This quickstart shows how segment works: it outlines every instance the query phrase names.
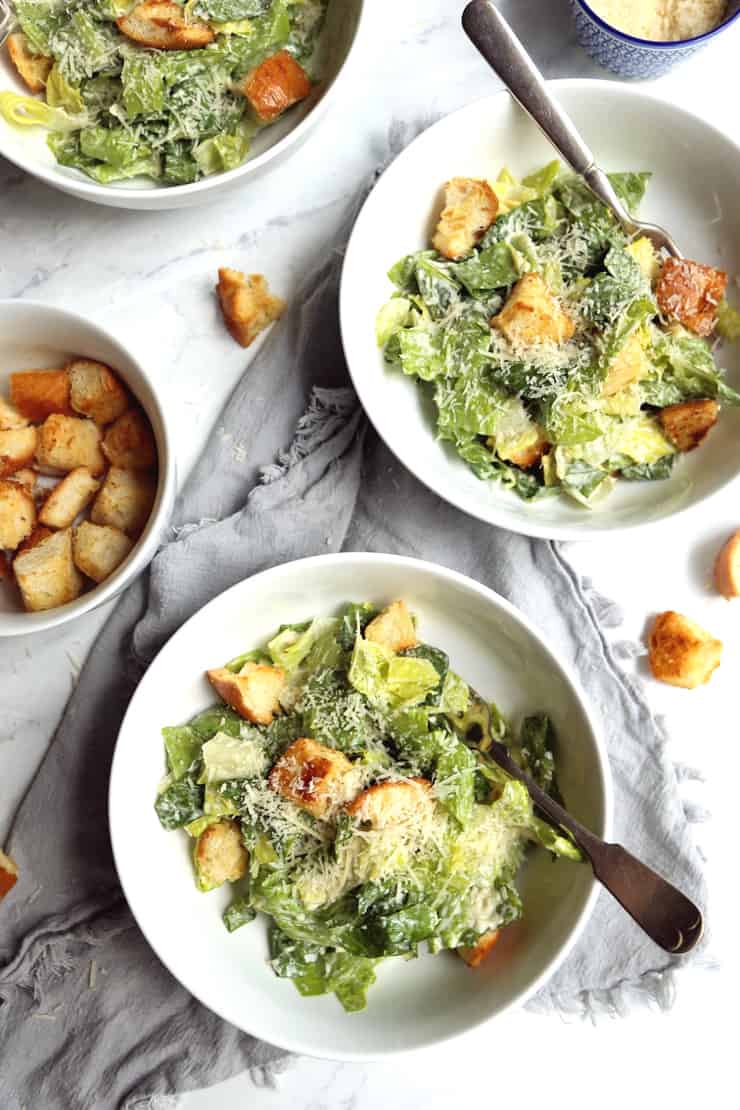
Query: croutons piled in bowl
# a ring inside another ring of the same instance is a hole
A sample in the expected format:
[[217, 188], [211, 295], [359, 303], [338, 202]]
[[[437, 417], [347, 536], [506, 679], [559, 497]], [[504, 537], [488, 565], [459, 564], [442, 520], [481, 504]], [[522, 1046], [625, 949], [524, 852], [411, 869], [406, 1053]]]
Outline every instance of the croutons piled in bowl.
[[[0, 599], [0, 635], [25, 630], [22, 617], [36, 627], [47, 627], [108, 599], [146, 563], [156, 544], [155, 525], [171, 504], [172, 477], [161, 410], [146, 377], [126, 352], [87, 321], [38, 305], [0, 301]], [[25, 336], [38, 334], [42, 342], [30, 346]], [[54, 335], [54, 319], [59, 319], [59, 336]], [[83, 354], [60, 354], [75, 349]]]

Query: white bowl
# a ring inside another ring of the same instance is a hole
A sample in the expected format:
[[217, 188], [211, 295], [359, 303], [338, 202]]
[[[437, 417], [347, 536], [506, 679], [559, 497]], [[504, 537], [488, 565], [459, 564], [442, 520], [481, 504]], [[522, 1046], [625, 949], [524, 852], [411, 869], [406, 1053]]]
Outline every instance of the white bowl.
[[[47, 132], [40, 128], [15, 128], [0, 117], [0, 155], [49, 185], [71, 195], [104, 205], [123, 208], [167, 210], [207, 203], [241, 185], [260, 178], [302, 145], [333, 103], [339, 99], [359, 35], [362, 20], [367, 8], [367, 0], [332, 0], [316, 57], [321, 75], [320, 83], [308, 99], [287, 113], [284, 118], [260, 132], [253, 142], [249, 159], [235, 170], [210, 176], [192, 184], [173, 186], [155, 186], [147, 179], [136, 179], [111, 185], [98, 184], [78, 170], [58, 165], [46, 143]], [[0, 49], [0, 92], [8, 90], [28, 95], [28, 90], [18, 76], [5, 51]]]
[[[466, 107], [439, 121], [411, 144], [382, 176], [359, 215], [346, 253], [340, 300], [342, 337], [353, 382], [368, 415], [387, 445], [417, 478], [449, 502], [483, 520], [527, 535], [576, 540], [653, 523], [697, 506], [737, 477], [740, 467], [740, 410], [725, 408], [716, 427], [702, 448], [682, 458], [667, 482], [620, 482], [609, 497], [592, 510], [559, 496], [527, 504], [495, 483], [479, 481], [450, 445], [435, 441], [433, 405], [412, 380], [384, 363], [375, 341], [374, 327], [377, 310], [394, 290], [386, 272], [404, 254], [426, 246], [440, 206], [441, 184], [453, 176], [491, 177], [505, 164], [516, 174], [526, 174], [556, 156], [545, 137], [505, 91]], [[654, 173], [640, 214], [672, 231], [686, 256], [722, 267], [732, 276], [740, 271], [740, 207], [737, 202], [737, 182], [740, 175], [740, 148], [713, 127], [685, 111], [634, 88], [614, 82], [569, 79], [550, 83], [553, 91], [607, 170], [650, 170]], [[740, 386], [740, 344], [721, 352], [730, 385]]]
[[112, 766], [109, 802], [111, 837], [117, 869], [128, 902], [152, 949], [188, 990], [224, 1019], [257, 1037], [300, 1053], [339, 1059], [369, 1059], [415, 1049], [452, 1038], [495, 1017], [539, 988], [563, 960], [585, 925], [598, 892], [589, 866], [552, 860], [543, 850], [534, 853], [523, 871], [521, 886], [525, 903], [524, 920], [506, 930], [490, 960], [474, 974], [450, 953], [382, 963], [365, 1012], [346, 1015], [335, 997], [301, 998], [290, 981], [276, 978], [267, 963], [267, 932], [263, 918], [230, 935], [220, 919], [229, 895], [221, 889], [205, 895], [196, 890], [187, 835], [161, 829], [152, 804], [165, 767], [160, 728], [187, 720], [214, 701], [203, 671], [263, 642], [278, 625], [333, 613], [350, 599], [383, 602], [402, 595], [419, 617], [421, 637], [449, 652], [453, 667], [516, 721], [527, 712], [546, 709], [552, 716], [560, 738], [558, 769], [564, 796], [572, 812], [601, 835], [608, 835], [611, 819], [609, 764], [595, 725], [576, 683], [531, 625], [507, 601], [468, 578], [432, 564], [391, 555], [341, 554], [307, 559], [268, 570], [231, 588], [202, 609], [171, 638], [139, 684], [121, 727]]
[[17, 370], [59, 367], [74, 354], [107, 363], [126, 384], [146, 412], [154, 432], [158, 458], [158, 484], [155, 500], [146, 528], [126, 559], [109, 578], [68, 604], [41, 612], [24, 612], [18, 598], [0, 582], [0, 637], [26, 634], [61, 625], [110, 600], [123, 590], [151, 561], [169, 519], [175, 495], [175, 463], [162, 407], [147, 373], [138, 361], [109, 333], [91, 321], [72, 312], [30, 301], [2, 300], [0, 304], [0, 392], [7, 397], [10, 374]]

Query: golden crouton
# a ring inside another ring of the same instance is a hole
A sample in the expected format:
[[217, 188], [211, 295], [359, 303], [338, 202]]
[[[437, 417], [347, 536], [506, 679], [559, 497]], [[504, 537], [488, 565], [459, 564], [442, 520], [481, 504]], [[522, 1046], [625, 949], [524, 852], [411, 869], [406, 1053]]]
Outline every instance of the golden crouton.
[[39, 513], [39, 520], [41, 524], [57, 529], [68, 527], [89, 503], [100, 487], [100, 482], [94, 478], [87, 467], [82, 466], [70, 471], [49, 494]]
[[648, 373], [650, 366], [641, 336], [635, 332], [627, 341], [609, 365], [605, 381], [602, 387], [602, 397], [611, 397], [633, 382], [638, 381]]
[[661, 313], [669, 319], [677, 320], [694, 333], [705, 337], [712, 333], [716, 322], [718, 306], [723, 299], [729, 275], [723, 271], [685, 259], [670, 258], [665, 260], [656, 288], [656, 297]]
[[728, 600], [740, 596], [740, 531], [737, 531], [723, 546], [716, 559], [714, 569], [715, 584], [718, 592]]
[[107, 428], [102, 445], [104, 454], [112, 466], [125, 469], [145, 469], [154, 465], [157, 460], [157, 452], [153, 433], [149, 421], [141, 409], [133, 408], [128, 410]]
[[527, 273], [516, 283], [500, 313], [491, 319], [491, 325], [501, 331], [514, 346], [525, 347], [548, 341], [559, 344], [571, 338], [575, 330], [575, 324], [562, 309], [541, 276], [535, 273]]
[[719, 413], [719, 405], [715, 400], [703, 399], [701, 400], [689, 401], [665, 407], [658, 414], [658, 419], [668, 439], [682, 452], [688, 452], [699, 446], [717, 421]]
[[457, 948], [457, 952], [468, 966], [476, 968], [492, 950], [499, 938], [500, 932], [497, 928], [488, 932], [479, 937], [474, 946]]
[[75, 566], [72, 555], [72, 535], [70, 529], [53, 533], [15, 557], [13, 564], [13, 569], [26, 609], [30, 611], [42, 611], [66, 604], [79, 596], [84, 586], [84, 579]]
[[53, 535], [53, 530], [45, 526], [41, 525], [34, 528], [28, 537], [24, 539], [17, 549], [16, 555], [19, 555], [26, 551], [30, 550], [36, 546], [49, 536]]
[[468, 254], [495, 220], [498, 210], [498, 201], [495, 193], [486, 181], [468, 178], [453, 178], [445, 184], [445, 206], [441, 214], [432, 243], [435, 249], [447, 258], [455, 260]]
[[94, 475], [99, 475], [105, 467], [105, 460], [101, 450], [101, 434], [97, 425], [92, 421], [85, 418], [67, 416], [60, 414], [51, 414], [40, 427], [36, 452], [36, 462], [42, 470], [51, 472], [70, 471], [80, 467], [85, 467]]
[[512, 449], [506, 442], [498, 443], [495, 436], [490, 438], [486, 441], [489, 448], [496, 451], [501, 459], [511, 462], [524, 469], [528, 469], [539, 463], [549, 444], [543, 428], [538, 424], [532, 423], [531, 434], [527, 437], [522, 437]]
[[41, 423], [50, 415], [56, 413], [71, 415], [69, 374], [66, 369], [20, 371], [12, 374], [10, 379], [11, 399], [16, 408], [31, 421]]
[[116, 528], [94, 524], [84, 520], [74, 531], [73, 544], [73, 558], [78, 569], [98, 584], [111, 575], [128, 555], [133, 545], [132, 539]]
[[151, 475], [134, 470], [111, 467], [106, 476], [101, 490], [96, 498], [91, 511], [91, 519], [94, 523], [113, 526], [132, 536], [138, 536], [145, 526], [151, 511], [156, 491], [156, 481]]
[[423, 778], [418, 777], [412, 779], [384, 782], [370, 787], [359, 794], [345, 809], [348, 814], [357, 818], [362, 825], [377, 829], [405, 823], [414, 816], [429, 810], [433, 805], [431, 793], [431, 784]]
[[8, 53], [13, 64], [24, 82], [31, 92], [40, 93], [44, 90], [49, 73], [53, 65], [53, 58], [42, 55], [36, 55], [30, 50], [28, 40], [22, 32], [15, 32], [8, 37], [7, 44]]
[[7, 895], [10, 890], [15, 884], [18, 878], [18, 870], [17, 866], [12, 859], [0, 850], [0, 899]]
[[37, 480], [37, 474], [32, 468], [21, 468], [13, 473], [10, 477], [10, 480], [21, 485], [30, 493], [34, 492]]
[[223, 819], [207, 826], [197, 839], [194, 851], [194, 859], [199, 889], [203, 891], [212, 890], [226, 882], [236, 882], [245, 875], [248, 863], [248, 854], [243, 842], [239, 825], [235, 820]]
[[20, 429], [27, 426], [29, 422], [28, 418], [21, 413], [17, 408], [4, 398], [0, 396], [0, 430]]
[[658, 615], [650, 632], [648, 641], [650, 667], [655, 678], [668, 684], [691, 689], [708, 682], [715, 669], [719, 666], [723, 645], [692, 620], [674, 611], [667, 611]]
[[351, 762], [340, 752], [330, 748], [310, 738], [300, 738], [292, 743], [274, 765], [268, 777], [268, 783], [271, 789], [312, 814], [315, 818], [323, 818], [344, 801], [343, 781], [352, 768]]
[[215, 39], [215, 35], [208, 25], [199, 21], [187, 22], [183, 7], [170, 0], [149, 0], [136, 6], [130, 13], [115, 20], [118, 27], [127, 37], [144, 46], [164, 50], [191, 50], [206, 46]]
[[285, 673], [282, 668], [261, 664], [247, 664], [238, 675], [224, 668], [209, 670], [206, 674], [209, 681], [220, 697], [240, 715], [253, 723], [267, 725], [271, 723], [275, 714], [280, 711], [280, 695], [285, 685]]
[[33, 459], [37, 447], [38, 437], [37, 429], [31, 426], [14, 429], [0, 430], [0, 477], [8, 476], [27, 466]]
[[282, 315], [286, 304], [283, 300], [270, 294], [268, 284], [263, 275], [252, 274], [247, 277], [241, 272], [227, 268], [220, 268], [217, 291], [225, 324], [233, 338], [243, 347], [248, 347], [267, 326]]
[[647, 237], [643, 236], [632, 241], [626, 248], [627, 253], [633, 257], [645, 277], [652, 285], [660, 273], [661, 265], [652, 243]]
[[264, 61], [247, 75], [236, 88], [250, 103], [259, 120], [265, 123], [272, 122], [290, 107], [307, 97], [311, 91], [311, 82], [306, 72], [290, 53], [282, 50]]
[[104, 364], [88, 360], [78, 359], [70, 363], [68, 367], [70, 386], [70, 401], [72, 409], [79, 414], [89, 417], [99, 424], [111, 423], [124, 413], [129, 406], [130, 400], [127, 391], [113, 372]]
[[415, 647], [418, 642], [413, 620], [404, 601], [396, 600], [369, 623], [365, 629], [365, 639], [385, 646], [396, 652]]
[[0, 479], [0, 549], [15, 550], [32, 531], [36, 521], [36, 511], [33, 497], [20, 483]]

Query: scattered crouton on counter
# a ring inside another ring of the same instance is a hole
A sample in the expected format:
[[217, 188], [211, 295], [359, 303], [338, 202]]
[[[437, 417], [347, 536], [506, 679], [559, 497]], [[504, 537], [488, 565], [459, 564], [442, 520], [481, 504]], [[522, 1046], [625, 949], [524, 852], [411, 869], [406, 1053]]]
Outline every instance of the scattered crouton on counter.
[[307, 73], [288, 51], [283, 49], [265, 60], [248, 74], [235, 89], [246, 98], [258, 119], [263, 123], [271, 123], [292, 106], [309, 96], [312, 86]]
[[740, 531], [737, 531], [729, 538], [720, 551], [716, 559], [714, 569], [714, 578], [716, 587], [719, 593], [728, 600], [740, 596]]
[[18, 880], [18, 868], [12, 859], [0, 849], [0, 900], [7, 894]]
[[498, 210], [498, 201], [495, 193], [487, 181], [468, 178], [453, 178], [445, 184], [445, 206], [441, 214], [433, 240], [433, 247], [448, 259], [456, 260], [465, 256], [474, 248], [488, 228], [494, 223]]
[[262, 274], [252, 274], [246, 277], [242, 272], [227, 268], [220, 268], [217, 291], [225, 324], [235, 341], [244, 347], [248, 347], [267, 326], [282, 315], [286, 304], [282, 299], [271, 294], [266, 280]]
[[17, 555], [13, 562], [14, 574], [22, 595], [25, 607], [30, 611], [42, 611], [63, 605], [77, 598], [83, 592], [84, 580], [74, 562], [72, 552], [72, 533], [69, 528], [47, 536], [34, 546]]
[[0, 396], [0, 586], [4, 591], [16, 584], [24, 607], [29, 611], [43, 611], [69, 602], [113, 573], [127, 556], [146, 527], [157, 493], [157, 449], [151, 425], [113, 369], [105, 364], [82, 357], [73, 357], [63, 369], [21, 371], [10, 374], [10, 398]]
[[720, 663], [723, 644], [691, 619], [675, 611], [666, 611], [656, 617], [648, 639], [650, 667], [655, 678], [668, 684], [688, 689], [692, 689], [707, 683]]

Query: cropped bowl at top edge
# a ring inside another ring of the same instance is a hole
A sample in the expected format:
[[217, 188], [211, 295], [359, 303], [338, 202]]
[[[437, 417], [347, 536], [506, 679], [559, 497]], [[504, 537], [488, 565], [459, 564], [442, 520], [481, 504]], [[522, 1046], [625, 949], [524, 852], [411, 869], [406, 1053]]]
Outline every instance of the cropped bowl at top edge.
[[657, 77], [665, 73], [700, 50], [717, 36], [735, 24], [740, 17], [740, 10], [706, 33], [690, 39], [671, 41], [654, 41], [637, 38], [617, 29], [599, 16], [585, 0], [569, 0], [579, 43], [600, 65], [625, 78], [644, 79]]
[[64, 624], [114, 598], [140, 574], [152, 559], [168, 523], [175, 495], [175, 461], [163, 407], [150, 377], [142, 365], [126, 347], [103, 327], [78, 314], [38, 302], [0, 299], [0, 393], [6, 393], [9, 374], [18, 369], [41, 369], [58, 365], [61, 358], [76, 355], [104, 362], [120, 377], [146, 412], [155, 436], [158, 466], [158, 481], [155, 499], [146, 527], [123, 563], [104, 581], [65, 605], [39, 612], [25, 612], [19, 599], [13, 601], [14, 608], [7, 609], [4, 598], [0, 616], [0, 638], [33, 633]]
[[291, 981], [277, 978], [270, 968], [265, 917], [230, 934], [220, 918], [230, 896], [223, 888], [201, 895], [193, 879], [191, 851], [183, 830], [168, 832], [160, 827], [152, 804], [164, 769], [164, 748], [156, 739], [163, 725], [186, 721], [215, 700], [203, 671], [267, 640], [279, 625], [335, 613], [350, 600], [382, 603], [403, 596], [418, 618], [421, 635], [450, 654], [451, 665], [515, 722], [536, 708], [550, 712], [558, 735], [558, 778], [569, 809], [604, 838], [611, 834], [612, 794], [608, 759], [598, 727], [578, 683], [548, 646], [542, 634], [505, 599], [466, 576], [430, 563], [394, 555], [353, 553], [318, 556], [271, 568], [233, 586], [200, 610], [174, 634], [147, 670], [132, 699], [117, 740], [110, 779], [109, 818], [114, 860], [128, 902], [151, 948], [186, 989], [217, 1014], [248, 1033], [289, 1050], [313, 1056], [352, 1060], [373, 1059], [419, 1049], [458, 1037], [520, 1004], [552, 976], [584, 929], [599, 891], [588, 865], [553, 862], [545, 851], [532, 853], [520, 877], [525, 917], [505, 932], [490, 959], [474, 973], [449, 953], [381, 963], [364, 1012], [347, 1014], [333, 995], [302, 998]]
[[[504, 166], [520, 178], [558, 157], [542, 133], [505, 90], [469, 104], [435, 123], [408, 145], [379, 179], [356, 220], [345, 255], [340, 292], [340, 320], [343, 345], [352, 381], [367, 415], [389, 448], [412, 474], [450, 504], [486, 522], [518, 533], [550, 539], [581, 540], [654, 525], [698, 509], [740, 477], [740, 409], [724, 405], [717, 426], [698, 450], [682, 456], [671, 477], [661, 482], [618, 482], [612, 492], [594, 507], [585, 508], [563, 495], [526, 503], [494, 481], [481, 481], [448, 444], [436, 439], [432, 398], [415, 381], [385, 363], [375, 338], [376, 315], [395, 291], [387, 272], [400, 257], [429, 245], [430, 234], [441, 208], [441, 184], [454, 177], [494, 178]], [[549, 88], [570, 115], [606, 171], [645, 170], [653, 175], [639, 214], [675, 232], [685, 256], [740, 274], [740, 211], [736, 201], [740, 147], [702, 119], [636, 87], [613, 81], [570, 78], [549, 82]], [[740, 387], [740, 343], [722, 345], [720, 362], [733, 389]]]
[[[59, 165], [46, 145], [46, 131], [40, 128], [14, 128], [0, 117], [0, 155], [48, 185], [78, 198], [107, 206], [140, 210], [169, 210], [206, 204], [249, 182], [262, 178], [304, 144], [344, 88], [369, 6], [368, 0], [332, 0], [322, 41], [325, 54], [324, 77], [307, 101], [286, 113], [285, 117], [259, 132], [252, 145], [252, 152], [245, 162], [234, 170], [212, 175], [191, 184], [155, 187], [141, 179], [110, 185], [98, 184], [77, 170]], [[0, 91], [8, 90], [28, 94], [28, 90], [16, 75], [4, 49], [0, 49]]]

